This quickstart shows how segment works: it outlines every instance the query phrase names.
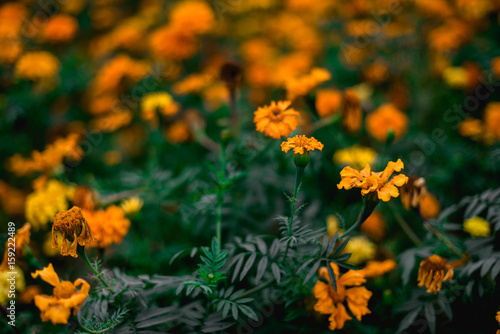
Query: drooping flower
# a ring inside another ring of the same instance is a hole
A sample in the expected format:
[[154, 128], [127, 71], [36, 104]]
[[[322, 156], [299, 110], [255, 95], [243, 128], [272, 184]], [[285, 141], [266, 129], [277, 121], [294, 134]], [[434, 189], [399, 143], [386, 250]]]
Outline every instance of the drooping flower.
[[257, 111], [254, 112], [254, 122], [256, 125], [256, 130], [263, 133], [267, 136], [275, 139], [279, 139], [284, 136], [287, 136], [297, 128], [299, 113], [292, 108], [288, 109], [291, 103], [290, 101], [277, 101], [279, 102], [272, 101], [269, 106], [259, 107]]
[[[75, 316], [89, 294], [90, 286], [85, 280], [79, 278], [73, 282], [60, 280], [51, 263], [42, 270], [38, 270], [34, 273], [32, 273], [32, 277], [36, 279], [40, 276], [42, 280], [54, 286], [53, 295], [38, 295], [34, 297], [35, 305], [41, 310], [41, 320], [45, 322], [50, 321], [54, 324], [67, 324], [69, 318], [71, 314], [72, 309]], [[81, 286], [79, 290], [76, 289]]]
[[[74, 206], [69, 210], [59, 212], [56, 216], [53, 223], [52, 230], [53, 243], [52, 248], [58, 247], [56, 231], [61, 231], [62, 236], [61, 256], [69, 255], [76, 258], [77, 256], [77, 245], [85, 246], [86, 244], [90, 243], [96, 239], [89, 226], [79, 207]], [[67, 243], [68, 239], [71, 243], [68, 251]]]
[[463, 226], [463, 230], [468, 233], [474, 238], [484, 237], [488, 237], [491, 233], [491, 228], [489, 222], [484, 219], [484, 218], [476, 216], [472, 218], [465, 220]]
[[453, 269], [451, 265], [447, 263], [447, 259], [435, 254], [421, 261], [418, 273], [418, 287], [426, 286], [428, 293], [437, 294], [437, 292], [441, 290], [442, 282], [453, 279]]
[[367, 131], [372, 137], [381, 142], [385, 142], [390, 130], [394, 131], [394, 136], [396, 140], [402, 137], [407, 131], [409, 121], [408, 116], [395, 107], [393, 104], [384, 104], [366, 117], [366, 127]]
[[344, 253], [351, 253], [351, 257], [347, 261], [348, 263], [356, 265], [360, 264], [369, 260], [371, 260], [375, 257], [377, 249], [376, 245], [372, 242], [365, 236], [353, 236], [350, 240], [344, 250]]
[[371, 164], [375, 163], [377, 155], [376, 151], [371, 148], [357, 145], [353, 145], [353, 146], [343, 149], [338, 150], [334, 153], [333, 160], [336, 164], [353, 166], [353, 168], [357, 169], [361, 169], [367, 164]]
[[68, 208], [68, 201], [72, 199], [74, 194], [74, 188], [56, 180], [51, 179], [41, 188], [28, 195], [26, 201], [25, 214], [26, 218], [32, 225], [35, 230], [45, 227], [49, 221], [53, 220], [57, 213]]
[[[15, 248], [15, 255], [16, 259], [20, 258], [24, 256], [24, 246], [29, 245], [30, 241], [31, 234], [30, 229], [31, 231], [31, 226], [29, 223], [25, 223], [23, 227], [17, 230], [14, 236], [15, 244], [14, 250]], [[8, 267], [8, 260], [9, 248], [11, 248], [12, 243], [8, 240], [5, 245], [5, 249], [3, 259], [0, 265], [0, 271], [7, 271]]]
[[379, 242], [383, 240], [386, 234], [387, 228], [387, 224], [385, 219], [383, 215], [379, 211], [375, 210], [360, 226], [360, 231], [376, 242]]
[[330, 323], [329, 330], [341, 329], [344, 327], [345, 322], [352, 319], [347, 312], [344, 302], [347, 302], [347, 305], [352, 314], [360, 321], [363, 315], [371, 313], [368, 307], [368, 302], [373, 294], [362, 285], [366, 280], [361, 271], [350, 270], [340, 277], [338, 265], [331, 263], [332, 268], [336, 277], [336, 281], [337, 291], [333, 290], [326, 266], [319, 269], [319, 275], [325, 282], [318, 280], [313, 288], [317, 302], [313, 308], [319, 313], [330, 315], [329, 319]]
[[295, 155], [301, 155], [307, 152], [317, 149], [321, 151], [323, 149], [324, 145], [313, 137], [308, 138], [304, 135], [298, 135], [287, 139], [287, 141], [282, 142], [281, 146], [282, 150], [286, 153], [292, 148]]
[[130, 225], [130, 220], [125, 217], [125, 214], [122, 209], [115, 205], [111, 205], [104, 210], [91, 211], [83, 210], [83, 216], [86, 220], [90, 229], [97, 239], [92, 242], [88, 242], [90, 247], [96, 247], [105, 248], [112, 244], [120, 244], [125, 236], [128, 232]]
[[137, 196], [134, 196], [129, 198], [122, 201], [120, 205], [121, 208], [126, 215], [131, 216], [132, 216], [138, 213], [141, 209], [144, 203], [142, 199]]
[[44, 51], [35, 51], [24, 54], [17, 62], [15, 66], [15, 72], [16, 76], [22, 79], [35, 81], [42, 80], [49, 80], [53, 78], [58, 74], [60, 66], [60, 62], [55, 56], [48, 52]]
[[397, 266], [397, 262], [391, 259], [387, 259], [383, 261], [368, 261], [366, 264], [365, 268], [364, 268], [360, 270], [365, 277], [371, 277], [375, 278], [381, 276], [390, 271], [394, 270]]
[[420, 197], [419, 202], [419, 209], [421, 216], [425, 219], [432, 219], [437, 217], [441, 211], [441, 207], [440, 203], [436, 197], [431, 193], [427, 192]]
[[403, 206], [406, 210], [410, 210], [411, 207], [416, 208], [419, 204], [420, 199], [423, 195], [427, 194], [427, 189], [425, 183], [425, 179], [421, 177], [415, 176], [410, 176], [407, 183], [400, 188], [401, 192], [400, 196]]
[[358, 171], [348, 166], [343, 169], [340, 173], [341, 177], [341, 181], [337, 186], [339, 190], [343, 188], [347, 190], [354, 188], [361, 188], [361, 192], [363, 196], [376, 192], [379, 199], [385, 202], [389, 201], [393, 197], [398, 197], [399, 195], [398, 187], [400, 187], [408, 181], [408, 177], [402, 174], [397, 175], [390, 179], [394, 171], [400, 172], [404, 167], [403, 163], [400, 159], [395, 162], [390, 161], [383, 172], [375, 172], [371, 171], [371, 167], [367, 164], [363, 170]]

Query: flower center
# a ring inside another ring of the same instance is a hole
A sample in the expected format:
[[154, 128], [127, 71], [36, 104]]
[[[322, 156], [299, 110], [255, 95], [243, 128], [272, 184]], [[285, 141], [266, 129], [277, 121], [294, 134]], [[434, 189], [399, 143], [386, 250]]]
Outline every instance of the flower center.
[[346, 295], [345, 294], [345, 287], [337, 284], [337, 291], [334, 291], [334, 290], [331, 284], [329, 284], [329, 289], [328, 287], [329, 294], [333, 302], [333, 303], [337, 304], [338, 303], [342, 303], [345, 299]]
[[442, 271], [446, 269], [446, 259], [443, 258], [437, 255], [433, 255], [427, 259], [423, 261], [422, 265], [422, 269], [426, 271], [428, 271], [433, 270], [434, 272], [438, 271]]
[[54, 288], [53, 292], [54, 296], [60, 299], [65, 299], [69, 298], [75, 293], [76, 289], [76, 288], [71, 282], [67, 281], [63, 281], [58, 285]]

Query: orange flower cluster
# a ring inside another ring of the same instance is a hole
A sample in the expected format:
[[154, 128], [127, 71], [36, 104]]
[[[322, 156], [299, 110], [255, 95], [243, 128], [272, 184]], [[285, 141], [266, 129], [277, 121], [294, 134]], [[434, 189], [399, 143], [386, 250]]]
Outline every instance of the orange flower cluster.
[[[72, 309], [75, 316], [88, 296], [90, 288], [90, 286], [84, 279], [78, 279], [74, 282], [66, 281], [61, 281], [54, 269], [52, 264], [50, 264], [42, 270], [37, 270], [32, 275], [33, 278], [40, 278], [54, 287], [52, 296], [46, 295], [36, 295], [34, 298], [36, 306], [40, 309], [42, 321], [50, 321], [54, 324], [67, 324], [69, 318], [71, 314]], [[77, 290], [78, 286], [81, 289]]]
[[47, 145], [43, 152], [33, 151], [30, 158], [24, 158], [19, 153], [8, 159], [6, 168], [17, 176], [26, 176], [36, 172], [40, 172], [46, 174], [46, 175], [51, 173], [62, 165], [64, 157], [74, 161], [79, 161], [83, 156], [83, 151], [78, 145], [79, 135], [75, 134], [71, 134], [64, 138], [59, 138], [54, 143]]
[[358, 171], [348, 166], [343, 169], [340, 173], [341, 177], [341, 181], [337, 186], [339, 190], [343, 188], [347, 190], [354, 188], [361, 188], [361, 192], [363, 196], [376, 192], [379, 199], [385, 202], [389, 201], [393, 197], [398, 197], [399, 195], [398, 187], [402, 186], [408, 181], [408, 177], [402, 174], [397, 175], [391, 179], [390, 179], [394, 171], [398, 172], [405, 167], [400, 158], [395, 162], [390, 161], [383, 172], [375, 172], [371, 171], [371, 167], [367, 164], [363, 170]]
[[91, 247], [96, 247], [105, 248], [112, 244], [118, 244], [122, 242], [130, 227], [130, 220], [126, 218], [122, 209], [115, 205], [111, 205], [104, 210], [91, 211], [87, 210], [83, 210], [83, 216], [92, 232], [97, 238], [94, 242], [90, 242], [87, 244]]
[[273, 100], [269, 106], [259, 107], [257, 111], [254, 112], [254, 121], [257, 131], [264, 133], [267, 136], [275, 139], [279, 139], [284, 136], [287, 136], [297, 128], [299, 113], [292, 108], [288, 109], [291, 103], [290, 101], [278, 101], [278, 104]]
[[350, 270], [341, 276], [337, 264], [331, 263], [332, 268], [336, 277], [336, 281], [337, 291], [334, 290], [331, 284], [327, 269], [326, 267], [319, 268], [319, 276], [327, 282], [317, 281], [313, 288], [313, 292], [317, 300], [314, 309], [318, 312], [322, 314], [330, 315], [329, 319], [330, 323], [329, 330], [343, 329], [345, 322], [352, 319], [347, 312], [344, 302], [347, 302], [347, 305], [352, 314], [360, 321], [363, 315], [371, 313], [368, 307], [368, 302], [372, 295], [371, 292], [361, 285], [367, 281], [361, 271]]
[[[76, 258], [77, 256], [77, 245], [85, 246], [86, 244], [90, 243], [96, 239], [82, 213], [81, 209], [75, 206], [68, 210], [59, 212], [54, 219], [52, 230], [52, 237], [53, 241], [52, 248], [54, 249], [58, 247], [57, 240], [57, 234], [54, 232], [58, 231], [62, 233], [62, 237], [61, 256], [69, 255]], [[71, 244], [68, 252], [67, 241], [68, 239]]]

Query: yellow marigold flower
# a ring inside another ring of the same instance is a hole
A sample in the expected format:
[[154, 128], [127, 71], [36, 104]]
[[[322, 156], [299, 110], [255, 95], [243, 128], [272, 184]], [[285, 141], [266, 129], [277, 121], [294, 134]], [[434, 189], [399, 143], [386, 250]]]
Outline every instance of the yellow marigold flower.
[[336, 114], [339, 110], [342, 100], [342, 94], [339, 90], [331, 88], [325, 89], [319, 89], [316, 94], [315, 107], [318, 114], [322, 118]]
[[331, 263], [332, 268], [336, 277], [337, 292], [332, 288], [326, 266], [319, 269], [319, 276], [327, 282], [318, 280], [313, 288], [314, 294], [317, 300], [314, 310], [322, 314], [329, 314], [330, 330], [343, 329], [345, 322], [352, 319], [347, 312], [344, 302], [346, 302], [352, 314], [360, 321], [363, 315], [371, 313], [368, 307], [368, 302], [373, 294], [362, 285], [366, 280], [361, 271], [350, 270], [340, 277], [338, 265]]
[[56, 14], [49, 19], [44, 28], [42, 33], [43, 39], [51, 43], [65, 43], [71, 41], [75, 36], [78, 30], [78, 22], [73, 16], [65, 14]]
[[331, 75], [329, 71], [325, 69], [321, 68], [313, 68], [309, 74], [293, 79], [288, 80], [285, 85], [287, 92], [287, 99], [292, 100], [292, 101], [299, 96], [303, 96], [307, 94], [322, 83], [327, 81], [331, 79]]
[[45, 150], [41, 152], [32, 150], [31, 157], [27, 158], [22, 157], [19, 153], [7, 160], [6, 168], [18, 176], [26, 176], [35, 172], [40, 172], [46, 174], [50, 174], [61, 166], [65, 157], [73, 161], [77, 161], [83, 157], [83, 150], [78, 146], [79, 138], [78, 134], [73, 133], [64, 138], [60, 138], [45, 147]]
[[49, 221], [52, 221], [58, 212], [62, 210], [66, 210], [68, 207], [68, 200], [73, 199], [74, 188], [70, 187], [63, 183], [53, 180], [49, 180], [44, 187], [35, 191], [27, 196], [25, 212], [26, 219], [30, 222], [35, 230], [45, 227]]
[[[84, 279], [78, 279], [73, 283], [69, 281], [60, 281], [60, 280], [51, 263], [42, 270], [36, 270], [36, 272], [31, 274], [34, 279], [39, 277], [46, 282], [54, 286], [53, 295], [38, 295], [34, 297], [35, 305], [41, 310], [41, 320], [45, 322], [50, 321], [54, 324], [67, 324], [69, 318], [71, 314], [72, 309], [75, 316], [88, 296], [90, 286]], [[79, 290], [76, 289], [81, 286]]]
[[269, 106], [259, 107], [257, 111], [254, 112], [254, 122], [256, 125], [256, 130], [263, 133], [267, 136], [275, 139], [279, 139], [284, 136], [287, 136], [297, 128], [299, 113], [293, 109], [288, 109], [291, 103], [290, 101], [277, 101], [279, 102], [272, 101]]
[[420, 263], [418, 274], [418, 287], [426, 286], [428, 293], [437, 294], [437, 292], [441, 290], [442, 282], [453, 279], [453, 269], [451, 265], [447, 263], [447, 259], [435, 254], [424, 260]]
[[415, 176], [410, 176], [407, 183], [401, 187], [401, 191], [400, 198], [404, 208], [409, 211], [411, 207], [415, 208], [418, 207], [420, 200], [423, 196], [427, 194], [427, 189], [425, 183], [425, 179], [421, 177]]
[[361, 108], [360, 99], [358, 95], [354, 89], [346, 89], [343, 94], [341, 107], [342, 123], [345, 128], [350, 132], [354, 132], [358, 131], [361, 127], [363, 114]]
[[385, 202], [389, 201], [392, 197], [398, 197], [399, 195], [398, 187], [400, 187], [408, 181], [408, 177], [402, 174], [397, 175], [390, 179], [394, 171], [400, 172], [404, 167], [403, 163], [399, 158], [397, 162], [390, 161], [383, 172], [375, 172], [371, 171], [371, 167], [367, 164], [363, 170], [358, 171], [348, 166], [343, 169], [340, 173], [341, 177], [341, 181], [337, 186], [339, 190], [343, 188], [347, 190], [357, 187], [362, 189], [361, 192], [363, 196], [372, 193], [377, 192], [378, 198]]
[[408, 116], [395, 107], [393, 104], [384, 104], [366, 117], [366, 128], [368, 132], [372, 137], [381, 142], [385, 142], [388, 134], [391, 129], [394, 133], [395, 139], [397, 140], [406, 134], [408, 126]]
[[[9, 298], [9, 291], [12, 284], [14, 284], [15, 290], [19, 292], [24, 291], [25, 287], [25, 280], [23, 272], [21, 268], [16, 265], [15, 266], [14, 270], [0, 270], [0, 305], [7, 305], [7, 304], [11, 298]], [[15, 276], [15, 280], [12, 281], [10, 280], [11, 276]]]
[[428, 193], [423, 194], [419, 200], [419, 207], [420, 213], [423, 218], [428, 219], [436, 218], [439, 214], [441, 211], [441, 206], [439, 202], [435, 196], [431, 193], [427, 192]]
[[487, 105], [484, 116], [484, 120], [486, 131], [494, 137], [497, 141], [500, 140], [500, 102], [491, 102]]
[[44, 51], [37, 51], [35, 52], [30, 52], [23, 55], [17, 62], [15, 66], [15, 75], [20, 78], [33, 81], [50, 79], [56, 76], [60, 67], [60, 62], [55, 56], [48, 52]]
[[83, 210], [83, 215], [88, 223], [92, 232], [98, 239], [88, 245], [91, 247], [96, 247], [105, 248], [112, 244], [120, 244], [125, 236], [128, 232], [130, 225], [130, 220], [125, 217], [125, 214], [122, 209], [117, 206], [111, 205], [104, 210], [92, 211]]
[[342, 234], [342, 230], [340, 227], [339, 220], [336, 215], [328, 215], [326, 220], [327, 230], [327, 234], [329, 238], [332, 238], [337, 231], [340, 236]]
[[120, 206], [124, 213], [129, 216], [132, 216], [138, 213], [141, 209], [144, 203], [142, 199], [137, 196], [136, 196], [123, 200], [120, 205]]
[[206, 3], [202, 1], [192, 0], [180, 2], [171, 10], [170, 17], [171, 25], [181, 29], [187, 30], [193, 33], [200, 34], [204, 34], [210, 32], [215, 25], [215, 17], [212, 8]]
[[351, 257], [346, 262], [357, 265], [372, 259], [375, 257], [377, 249], [376, 245], [372, 242], [365, 236], [353, 236], [350, 240], [344, 250], [344, 253], [351, 253]]
[[377, 155], [376, 151], [371, 148], [357, 145], [352, 146], [344, 149], [337, 150], [333, 156], [333, 160], [336, 164], [343, 165], [348, 165], [353, 166], [353, 168], [359, 169], [363, 168], [367, 164], [371, 164], [375, 163]]
[[[24, 256], [24, 246], [29, 245], [30, 241], [31, 234], [30, 229], [31, 231], [31, 226], [29, 223], [25, 223], [23, 227], [17, 230], [14, 237], [15, 243], [15, 255], [16, 259], [20, 258]], [[5, 249], [3, 259], [0, 265], [0, 271], [8, 271], [8, 258], [9, 248], [11, 248], [11, 244], [8, 239], [5, 245]]]
[[366, 268], [364, 268], [360, 270], [365, 277], [377, 277], [381, 276], [390, 271], [394, 270], [397, 266], [397, 262], [391, 259], [386, 259], [388, 260], [380, 261], [368, 261], [365, 267]]
[[281, 146], [282, 150], [286, 153], [292, 148], [295, 155], [299, 154], [301, 155], [307, 152], [317, 149], [322, 151], [324, 145], [313, 137], [309, 138], [304, 135], [296, 135], [295, 137], [289, 138], [284, 142], [282, 142]]
[[477, 216], [466, 220], [465, 221], [463, 225], [463, 230], [468, 233], [474, 238], [483, 237], [487, 237], [491, 234], [491, 230], [489, 222], [484, 219], [480, 217]]
[[[79, 243], [82, 247], [96, 239], [82, 213], [81, 209], [75, 206], [74, 206], [69, 210], [59, 212], [54, 219], [52, 230], [53, 243], [52, 248], [58, 247], [56, 231], [60, 231], [62, 235], [61, 255], [65, 256], [69, 255], [76, 258], [77, 256], [76, 250]], [[67, 240], [71, 242], [68, 253]]]
[[469, 75], [467, 71], [467, 70], [462, 67], [449, 67], [444, 70], [443, 74], [443, 78], [447, 85], [453, 88], [464, 88], [468, 85], [469, 81]]
[[192, 134], [189, 125], [187, 121], [182, 119], [175, 122], [168, 127], [165, 131], [165, 135], [167, 139], [170, 143], [181, 143], [189, 141], [192, 137]]
[[387, 224], [385, 219], [383, 215], [379, 211], [375, 210], [360, 226], [360, 231], [376, 242], [381, 242], [384, 238], [386, 234], [387, 228]]
[[179, 104], [174, 101], [171, 95], [165, 92], [157, 92], [155, 93], [150, 93], [144, 96], [141, 102], [141, 118], [150, 123], [154, 127], [158, 127], [158, 118], [157, 111], [163, 116], [171, 116], [176, 114], [180, 108]]
[[157, 29], [150, 34], [149, 45], [150, 49], [155, 57], [162, 60], [183, 60], [191, 58], [197, 52], [197, 43], [198, 41], [196, 35], [189, 31], [175, 27], [169, 26], [165, 26]]

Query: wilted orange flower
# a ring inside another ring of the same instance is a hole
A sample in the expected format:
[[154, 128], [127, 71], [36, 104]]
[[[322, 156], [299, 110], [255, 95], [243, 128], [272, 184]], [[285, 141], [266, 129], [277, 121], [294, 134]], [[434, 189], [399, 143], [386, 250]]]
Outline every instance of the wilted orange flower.
[[339, 90], [331, 88], [321, 89], [317, 91], [315, 104], [316, 110], [319, 116], [323, 118], [337, 113], [342, 101], [342, 94]]
[[119, 207], [112, 205], [103, 210], [91, 211], [83, 210], [83, 216], [88, 223], [90, 229], [97, 239], [89, 243], [89, 247], [96, 247], [105, 248], [112, 244], [118, 244], [122, 242], [130, 227], [130, 220], [126, 218], [124, 212]]
[[287, 139], [287, 141], [282, 142], [281, 146], [282, 150], [286, 153], [291, 149], [293, 149], [294, 154], [298, 154], [302, 155], [306, 152], [311, 151], [317, 149], [321, 151], [323, 149], [324, 145], [313, 137], [309, 138], [304, 135], [298, 135]]
[[272, 101], [269, 106], [259, 107], [257, 111], [254, 112], [254, 122], [256, 125], [256, 130], [263, 133], [267, 136], [275, 139], [279, 139], [283, 136], [287, 136], [297, 128], [299, 113], [293, 109], [288, 109], [291, 103], [290, 101], [277, 101], [279, 102]]
[[[15, 243], [15, 254], [16, 258], [24, 257], [24, 246], [29, 245], [30, 241], [31, 234], [30, 230], [31, 230], [31, 223], [25, 223], [23, 227], [17, 230], [14, 237]], [[10, 249], [12, 244], [7, 240], [5, 245], [5, 249], [3, 259], [0, 265], [0, 271], [8, 271], [8, 259], [9, 247]]]
[[198, 40], [196, 36], [192, 33], [176, 27], [169, 26], [165, 26], [157, 29], [150, 35], [149, 44], [151, 51], [156, 58], [163, 60], [183, 60], [191, 58], [196, 53]]
[[366, 117], [366, 128], [369, 134], [377, 140], [381, 142], [386, 141], [389, 131], [392, 130], [396, 140], [402, 137], [407, 132], [408, 124], [408, 116], [391, 104], [384, 104]]
[[383, 240], [386, 234], [387, 228], [387, 224], [385, 219], [383, 215], [379, 211], [375, 210], [360, 226], [360, 231], [369, 237], [374, 241], [379, 242]]
[[404, 208], [407, 210], [410, 210], [410, 207], [416, 208], [418, 205], [420, 200], [423, 195], [427, 194], [427, 189], [425, 183], [425, 179], [421, 177], [415, 176], [410, 176], [407, 183], [401, 187], [401, 193], [400, 198]]
[[[61, 256], [69, 255], [76, 258], [77, 256], [76, 249], [77, 251], [77, 244], [84, 246], [89, 243], [90, 243], [96, 239], [82, 213], [82, 210], [78, 207], [74, 206], [70, 209], [65, 211], [63, 210], [58, 213], [54, 219], [52, 230], [53, 243], [52, 248], [58, 247], [56, 231], [60, 231], [62, 234], [62, 239]], [[71, 244], [68, 253], [67, 240], [71, 241]]]
[[18, 176], [25, 176], [33, 173], [34, 172], [41, 172], [46, 174], [50, 174], [55, 169], [61, 166], [64, 158], [66, 157], [73, 161], [77, 161], [82, 158], [83, 153], [82, 149], [78, 146], [79, 135], [73, 133], [64, 138], [59, 138], [54, 143], [47, 145], [43, 152], [36, 151], [32, 151], [30, 158], [24, 158], [19, 153], [8, 159], [6, 168]]
[[352, 132], [356, 132], [361, 128], [362, 120], [362, 111], [359, 98], [356, 92], [352, 89], [346, 89], [343, 94], [341, 108], [342, 122], [344, 126], [348, 131]]
[[22, 79], [35, 81], [40, 80], [50, 80], [56, 76], [60, 67], [60, 62], [55, 56], [48, 52], [44, 51], [37, 51], [33, 52], [25, 53], [17, 62], [15, 66], [15, 72], [16, 76]]
[[442, 282], [453, 279], [453, 269], [451, 265], [447, 263], [447, 259], [435, 254], [424, 260], [420, 263], [418, 274], [418, 287], [426, 286], [428, 293], [437, 294], [437, 292], [441, 290]]
[[360, 321], [363, 315], [371, 313], [368, 307], [368, 302], [373, 294], [362, 285], [366, 280], [361, 271], [350, 270], [340, 277], [338, 265], [331, 263], [332, 268], [336, 277], [336, 281], [337, 291], [334, 290], [331, 284], [327, 269], [326, 267], [319, 268], [319, 276], [327, 282], [317, 281], [313, 289], [314, 294], [317, 300], [314, 309], [321, 314], [329, 314], [330, 330], [342, 329], [346, 321], [352, 319], [347, 312], [344, 302], [346, 302], [352, 314]]
[[[71, 314], [72, 309], [75, 316], [89, 294], [90, 286], [84, 279], [77, 279], [73, 284], [69, 281], [60, 281], [58, 276], [51, 263], [42, 270], [37, 270], [32, 275], [33, 278], [41, 277], [46, 282], [54, 286], [53, 295], [37, 295], [34, 297], [36, 306], [40, 309], [42, 322], [50, 321], [54, 324], [67, 324], [69, 318]], [[76, 289], [80, 286], [82, 287], [78, 290]]]
[[358, 171], [348, 166], [343, 169], [340, 173], [341, 177], [341, 181], [337, 186], [339, 190], [343, 188], [347, 190], [354, 188], [354, 187], [361, 188], [362, 195], [366, 195], [373, 192], [377, 192], [378, 198], [383, 201], [387, 202], [393, 197], [399, 197], [399, 192], [396, 186], [400, 187], [408, 181], [408, 177], [402, 174], [396, 175], [390, 181], [389, 179], [395, 170], [398, 172], [405, 167], [400, 158], [395, 162], [390, 161], [383, 172], [375, 172], [371, 171], [371, 167], [367, 164], [363, 170]]
[[394, 270], [397, 266], [397, 262], [391, 259], [386, 259], [388, 260], [380, 261], [368, 261], [365, 267], [366, 268], [364, 268], [360, 270], [365, 277], [377, 277], [381, 276], [390, 271]]
[[325, 69], [321, 68], [313, 68], [309, 74], [293, 79], [288, 80], [285, 85], [287, 92], [287, 98], [290, 100], [294, 100], [296, 97], [305, 95], [322, 83], [327, 81], [331, 79], [331, 75], [329, 71]]
[[206, 2], [195, 0], [189, 0], [177, 3], [170, 13], [170, 20], [173, 27], [191, 32], [197, 34], [204, 34], [210, 32], [215, 25], [215, 17], [212, 9]]
[[429, 219], [436, 218], [439, 214], [441, 211], [441, 206], [439, 202], [436, 197], [432, 194], [428, 192], [421, 196], [421, 197], [419, 201], [419, 208], [421, 216], [425, 219]]
[[78, 22], [75, 18], [70, 15], [64, 14], [56, 14], [50, 18], [44, 28], [42, 33], [43, 39], [51, 43], [65, 43], [71, 41], [75, 36], [78, 30]]

